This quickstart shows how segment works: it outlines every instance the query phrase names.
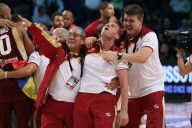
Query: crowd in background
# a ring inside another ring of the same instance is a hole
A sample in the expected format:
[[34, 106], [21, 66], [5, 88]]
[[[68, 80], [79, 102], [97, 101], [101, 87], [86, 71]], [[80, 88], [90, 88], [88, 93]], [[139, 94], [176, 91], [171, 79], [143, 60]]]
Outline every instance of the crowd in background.
[[[84, 28], [90, 23], [100, 17], [99, 10], [101, 2], [106, 1], [112, 2], [114, 6], [115, 11], [115, 15], [119, 20], [124, 7], [128, 4], [132, 3], [136, 3], [140, 4], [143, 8], [145, 13], [144, 24], [145, 25], [153, 30], [157, 33], [159, 41], [160, 49], [159, 47], [160, 53], [160, 57], [162, 65], [176, 65], [176, 61], [175, 52], [174, 46], [176, 42], [170, 40], [170, 38], [165, 36], [164, 33], [165, 30], [177, 30], [184, 31], [192, 29], [192, 1], [188, 0], [163, 0], [159, 1], [149, 0], [95, 0], [24, 0], [26, 1], [20, 0], [16, 0], [13, 3], [12, 0], [2, 0], [1, 2], [9, 5], [13, 9], [12, 13], [21, 13], [25, 17], [30, 20], [34, 22], [42, 22], [50, 28], [51, 26], [51, 14], [56, 11], [61, 13], [65, 10], [69, 10], [73, 13], [74, 19], [74, 24], [83, 28]], [[43, 17], [39, 18], [40, 13]]]

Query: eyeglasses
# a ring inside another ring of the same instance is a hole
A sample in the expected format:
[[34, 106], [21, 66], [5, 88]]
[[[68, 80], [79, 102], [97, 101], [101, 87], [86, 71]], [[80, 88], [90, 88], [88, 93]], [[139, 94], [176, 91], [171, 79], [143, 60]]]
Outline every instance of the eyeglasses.
[[81, 34], [75, 33], [69, 33], [69, 38], [71, 36], [76, 37], [80, 37], [84, 38]]

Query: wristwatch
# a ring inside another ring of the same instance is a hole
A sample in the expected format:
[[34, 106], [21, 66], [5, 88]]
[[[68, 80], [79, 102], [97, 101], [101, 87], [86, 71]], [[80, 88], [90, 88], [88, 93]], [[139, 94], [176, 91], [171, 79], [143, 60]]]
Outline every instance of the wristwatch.
[[117, 52], [117, 56], [118, 58], [116, 59], [120, 60], [122, 57], [123, 56], [123, 52]]

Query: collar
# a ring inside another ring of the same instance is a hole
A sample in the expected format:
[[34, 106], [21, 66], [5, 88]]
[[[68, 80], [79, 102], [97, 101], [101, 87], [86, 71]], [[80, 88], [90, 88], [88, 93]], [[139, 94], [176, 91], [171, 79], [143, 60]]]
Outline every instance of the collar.
[[[133, 43], [136, 43], [141, 36], [142, 34], [143, 27], [142, 27], [139, 33], [139, 34], [134, 37], [130, 38], [132, 37], [129, 37], [129, 41]], [[129, 35], [128, 34], [128, 36], [129, 36]]]
[[[115, 50], [117, 46], [114, 44], [108, 49], [104, 51], [110, 51], [108, 50], [114, 51]], [[105, 50], [102, 49], [101, 42], [100, 40], [99, 42], [98, 45], [99, 43], [100, 52], [98, 53], [100, 53]]]
[[70, 52], [72, 58], [73, 57], [78, 57], [80, 55], [78, 53], [74, 52]]

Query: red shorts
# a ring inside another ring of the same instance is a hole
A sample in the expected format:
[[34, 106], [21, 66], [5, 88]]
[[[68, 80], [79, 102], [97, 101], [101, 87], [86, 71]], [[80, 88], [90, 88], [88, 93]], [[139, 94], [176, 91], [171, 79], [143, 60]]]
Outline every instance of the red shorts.
[[73, 109], [74, 103], [70, 102], [58, 101], [54, 99], [50, 96], [48, 96], [48, 97], [45, 104], [42, 109], [43, 113], [42, 114], [42, 128], [65, 128], [63, 127], [69, 128], [73, 128]]
[[129, 122], [127, 126], [120, 128], [139, 128], [140, 123], [141, 119], [141, 118], [145, 113], [147, 116], [147, 120], [146, 127], [149, 128], [165, 128], [165, 111], [164, 104], [165, 106], [164, 96], [164, 92], [162, 91], [158, 91], [160, 92], [155, 92], [145, 96], [141, 97], [142, 98], [129, 99], [128, 106]]
[[74, 128], [112, 128], [115, 115], [115, 110], [116, 98], [115, 96], [111, 94], [106, 92], [103, 92], [99, 94], [83, 93], [79, 93], [76, 98], [75, 100], [74, 113]]

